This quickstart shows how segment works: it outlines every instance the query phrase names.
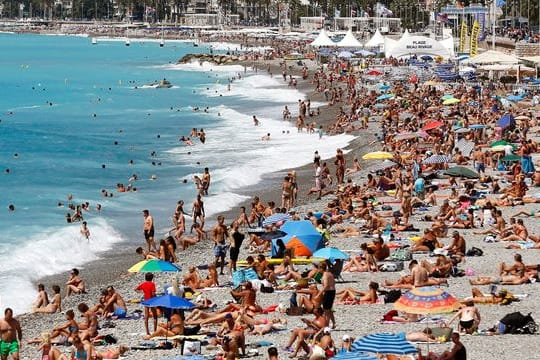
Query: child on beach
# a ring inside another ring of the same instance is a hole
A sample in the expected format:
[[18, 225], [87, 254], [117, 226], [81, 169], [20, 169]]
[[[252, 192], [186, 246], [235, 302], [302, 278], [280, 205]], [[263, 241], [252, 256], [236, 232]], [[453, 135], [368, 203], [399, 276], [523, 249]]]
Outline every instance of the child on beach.
[[[144, 295], [143, 296], [144, 300], [148, 300], [156, 296], [156, 289], [155, 285], [153, 281], [153, 273], [146, 273], [144, 282], [137, 286], [136, 291], [142, 291]], [[149, 326], [148, 324], [150, 313], [152, 314], [154, 326], [154, 333], [157, 329], [157, 313], [156, 308], [146, 307], [145, 305], [144, 310], [144, 319], [146, 334], [150, 336]]]

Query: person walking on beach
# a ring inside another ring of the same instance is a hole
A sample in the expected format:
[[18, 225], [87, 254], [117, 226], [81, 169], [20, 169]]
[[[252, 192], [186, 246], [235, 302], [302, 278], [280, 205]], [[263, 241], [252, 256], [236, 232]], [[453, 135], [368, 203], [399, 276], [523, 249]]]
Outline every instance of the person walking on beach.
[[0, 322], [0, 356], [2, 360], [7, 360], [10, 354], [14, 360], [19, 360], [19, 355], [20, 349], [22, 346], [22, 329], [18, 320], [13, 317], [13, 310], [10, 308], [6, 308], [4, 318]]
[[336, 172], [337, 184], [341, 184], [344, 182], [344, 178], [346, 161], [342, 150], [337, 148], [337, 152], [334, 164], [336, 165]]
[[197, 223], [197, 219], [199, 219], [200, 223], [200, 229], [202, 230], [204, 226], [205, 216], [204, 203], [202, 200], [202, 196], [198, 193], [196, 200], [193, 202], [192, 211], [193, 224]]
[[212, 231], [212, 235], [215, 243], [214, 248], [215, 263], [216, 269], [219, 263], [220, 269], [220, 274], [224, 275], [223, 271], [225, 263], [226, 249], [226, 239], [228, 236], [228, 232], [227, 228], [224, 224], [225, 217], [220, 214], [217, 218], [218, 222]]
[[[144, 300], [148, 300], [156, 296], [156, 289], [155, 285], [153, 281], [153, 277], [154, 277], [152, 273], [145, 273], [145, 281], [137, 286], [136, 291], [142, 291]], [[154, 326], [154, 333], [157, 329], [158, 322], [157, 317], [157, 309], [154, 307], [150, 307], [144, 306], [144, 321], [146, 333], [148, 335], [150, 335], [149, 326], [148, 321], [149, 323], [150, 312], [152, 315]]]
[[143, 210], [144, 222], [143, 230], [144, 236], [148, 246], [148, 250], [149, 252], [153, 250], [153, 251], [158, 252], [154, 239], [154, 226], [153, 219], [148, 210], [144, 209], [146, 210]]

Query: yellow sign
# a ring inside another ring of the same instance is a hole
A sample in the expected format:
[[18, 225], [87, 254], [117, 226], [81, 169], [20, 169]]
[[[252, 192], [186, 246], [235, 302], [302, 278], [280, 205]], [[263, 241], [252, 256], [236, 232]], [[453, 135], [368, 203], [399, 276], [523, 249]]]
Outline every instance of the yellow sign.
[[460, 37], [459, 48], [459, 52], [462, 53], [465, 51], [466, 40], [468, 29], [468, 27], [465, 21], [463, 21], [461, 25]]
[[472, 27], [470, 41], [470, 56], [471, 58], [477, 55], [478, 51], [478, 39], [480, 31], [480, 27], [479, 22], [475, 20]]

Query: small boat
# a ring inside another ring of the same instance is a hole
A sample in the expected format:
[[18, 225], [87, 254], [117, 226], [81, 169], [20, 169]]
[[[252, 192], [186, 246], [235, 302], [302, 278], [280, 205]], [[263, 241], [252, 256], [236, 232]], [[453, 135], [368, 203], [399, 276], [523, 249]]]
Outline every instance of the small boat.
[[96, 38], [92, 38], [91, 42], [93, 46], [94, 45], [98, 45], [96, 44], [98, 43]]

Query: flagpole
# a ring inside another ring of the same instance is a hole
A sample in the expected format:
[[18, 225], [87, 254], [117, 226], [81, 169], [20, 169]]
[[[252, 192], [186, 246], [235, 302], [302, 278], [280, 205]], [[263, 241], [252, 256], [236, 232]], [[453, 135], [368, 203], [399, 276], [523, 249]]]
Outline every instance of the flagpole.
[[495, 40], [496, 22], [496, 1], [498, 0], [493, 0], [492, 3], [492, 50], [495, 50]]

